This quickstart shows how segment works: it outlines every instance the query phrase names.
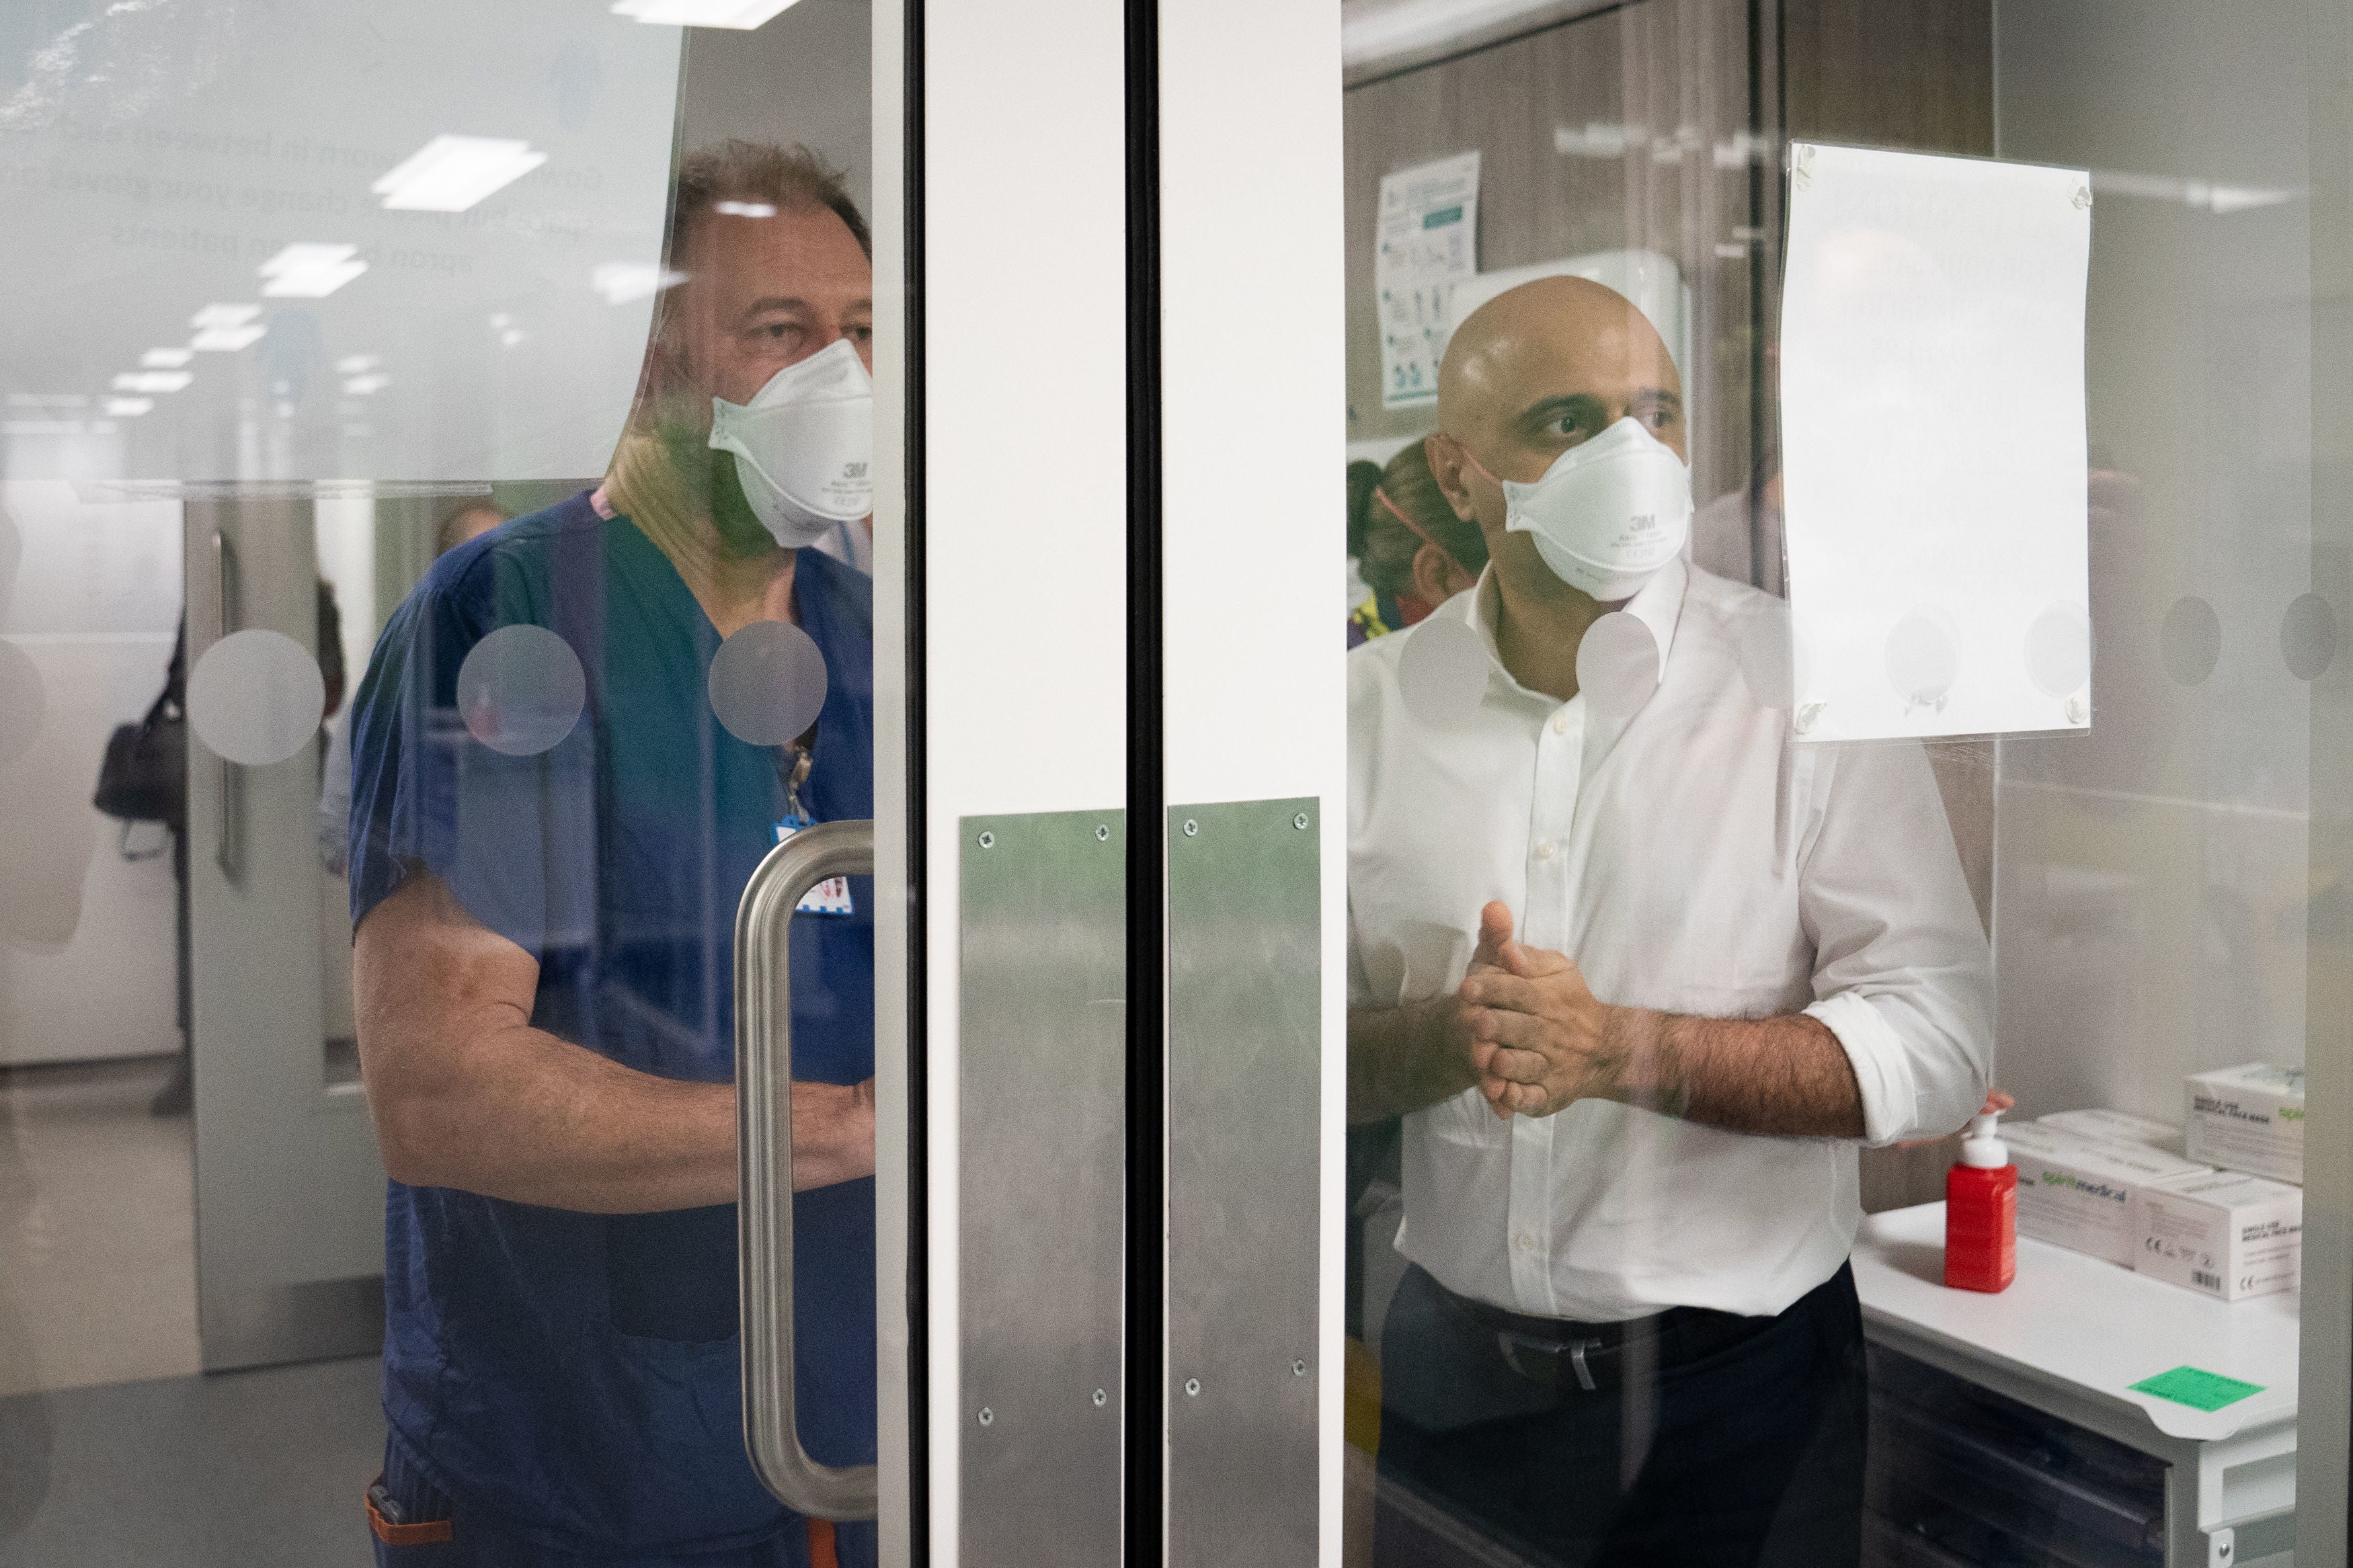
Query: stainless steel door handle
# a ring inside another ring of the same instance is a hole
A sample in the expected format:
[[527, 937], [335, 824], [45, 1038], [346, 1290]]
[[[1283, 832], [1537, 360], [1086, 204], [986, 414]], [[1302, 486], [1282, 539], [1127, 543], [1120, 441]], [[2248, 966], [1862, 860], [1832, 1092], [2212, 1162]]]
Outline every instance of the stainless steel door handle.
[[744, 1417], [747, 1453], [754, 1471], [775, 1497], [802, 1514], [836, 1521], [873, 1519], [877, 1513], [878, 1471], [875, 1466], [832, 1468], [811, 1460], [798, 1439], [795, 1403], [791, 1098], [792, 1040], [788, 936], [792, 913], [810, 889], [830, 877], [871, 874], [873, 823], [842, 820], [809, 826], [770, 851], [746, 884], [735, 925], [734, 988], [739, 1131], [739, 1279]]
[[[220, 796], [215, 863], [231, 883], [241, 880], [244, 859], [243, 829], [243, 774], [237, 764], [223, 757], [218, 763]], [[235, 545], [223, 530], [216, 530], [212, 536], [217, 585], [218, 640], [224, 640], [238, 629], [241, 619], [241, 578]]]

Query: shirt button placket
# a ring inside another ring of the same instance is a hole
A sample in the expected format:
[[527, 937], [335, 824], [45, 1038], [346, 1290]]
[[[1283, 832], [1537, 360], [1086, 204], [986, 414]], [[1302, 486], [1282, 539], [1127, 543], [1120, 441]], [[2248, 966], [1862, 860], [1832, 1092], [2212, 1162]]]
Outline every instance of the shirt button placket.
[[1566, 703], [1551, 713], [1535, 731], [1536, 746], [1535, 787], [1527, 851], [1528, 900], [1520, 940], [1541, 946], [1557, 946], [1565, 938], [1568, 910], [1565, 879], [1567, 835], [1579, 786], [1579, 747], [1576, 734], [1576, 716]]

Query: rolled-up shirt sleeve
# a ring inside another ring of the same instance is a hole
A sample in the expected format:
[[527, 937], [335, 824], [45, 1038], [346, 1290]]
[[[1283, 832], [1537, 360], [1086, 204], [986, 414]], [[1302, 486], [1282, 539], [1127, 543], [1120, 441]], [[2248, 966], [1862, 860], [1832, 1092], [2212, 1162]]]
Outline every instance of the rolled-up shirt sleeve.
[[1874, 1146], [1955, 1131], [1982, 1106], [1992, 1071], [1993, 994], [1990, 952], [1961, 867], [1934, 774], [1917, 743], [1843, 746], [1817, 762], [1827, 780], [1811, 837], [1800, 860], [1800, 919], [1816, 952], [1813, 1004], [1803, 1010], [1830, 1028], [1847, 1055], [1860, 1089], [1866, 1142]]

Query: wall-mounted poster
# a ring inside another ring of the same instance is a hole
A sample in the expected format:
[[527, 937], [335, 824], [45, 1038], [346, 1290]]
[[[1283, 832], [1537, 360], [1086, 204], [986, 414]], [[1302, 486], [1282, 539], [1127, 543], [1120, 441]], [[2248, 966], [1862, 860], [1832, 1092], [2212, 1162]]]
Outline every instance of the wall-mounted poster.
[[1451, 298], [1455, 284], [1475, 273], [1480, 153], [1473, 151], [1386, 175], [1381, 181], [1376, 246], [1375, 284], [1381, 332], [1383, 407], [1435, 405], [1439, 360], [1451, 327]]

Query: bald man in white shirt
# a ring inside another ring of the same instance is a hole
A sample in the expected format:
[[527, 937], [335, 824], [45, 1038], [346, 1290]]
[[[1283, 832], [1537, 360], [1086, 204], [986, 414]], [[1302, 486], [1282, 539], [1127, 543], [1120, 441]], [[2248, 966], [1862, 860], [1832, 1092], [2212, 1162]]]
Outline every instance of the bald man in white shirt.
[[[1350, 667], [1350, 1117], [1359, 1122], [1401, 1116], [1407, 1276], [1385, 1321], [1381, 1466], [1385, 1478], [1546, 1563], [1844, 1564], [1859, 1561], [1864, 1406], [1860, 1317], [1847, 1260], [1858, 1219], [1856, 1149], [1956, 1129], [1987, 1095], [1991, 1029], [1990, 959], [1928, 765], [1918, 745], [1817, 746], [1795, 739], [1771, 674], [1778, 602], [1682, 561], [1607, 577], [1614, 600], [1571, 585], [1537, 546], [1549, 500], [1503, 489], [1540, 480], [1563, 454], [1600, 437], [1653, 464], [1687, 457], [1680, 381], [1658, 333], [1623, 297], [1586, 280], [1550, 278], [1502, 294], [1461, 324], [1444, 358], [1430, 467], [1458, 514], [1479, 524], [1492, 556], [1482, 580], [1411, 630], [1356, 650]], [[1402, 696], [1398, 672], [1421, 637], [1462, 638], [1467, 626], [1488, 664], [1476, 700], [1438, 712]], [[1615, 613], [1585, 668], [1606, 689], [1579, 689], [1586, 637]]]

